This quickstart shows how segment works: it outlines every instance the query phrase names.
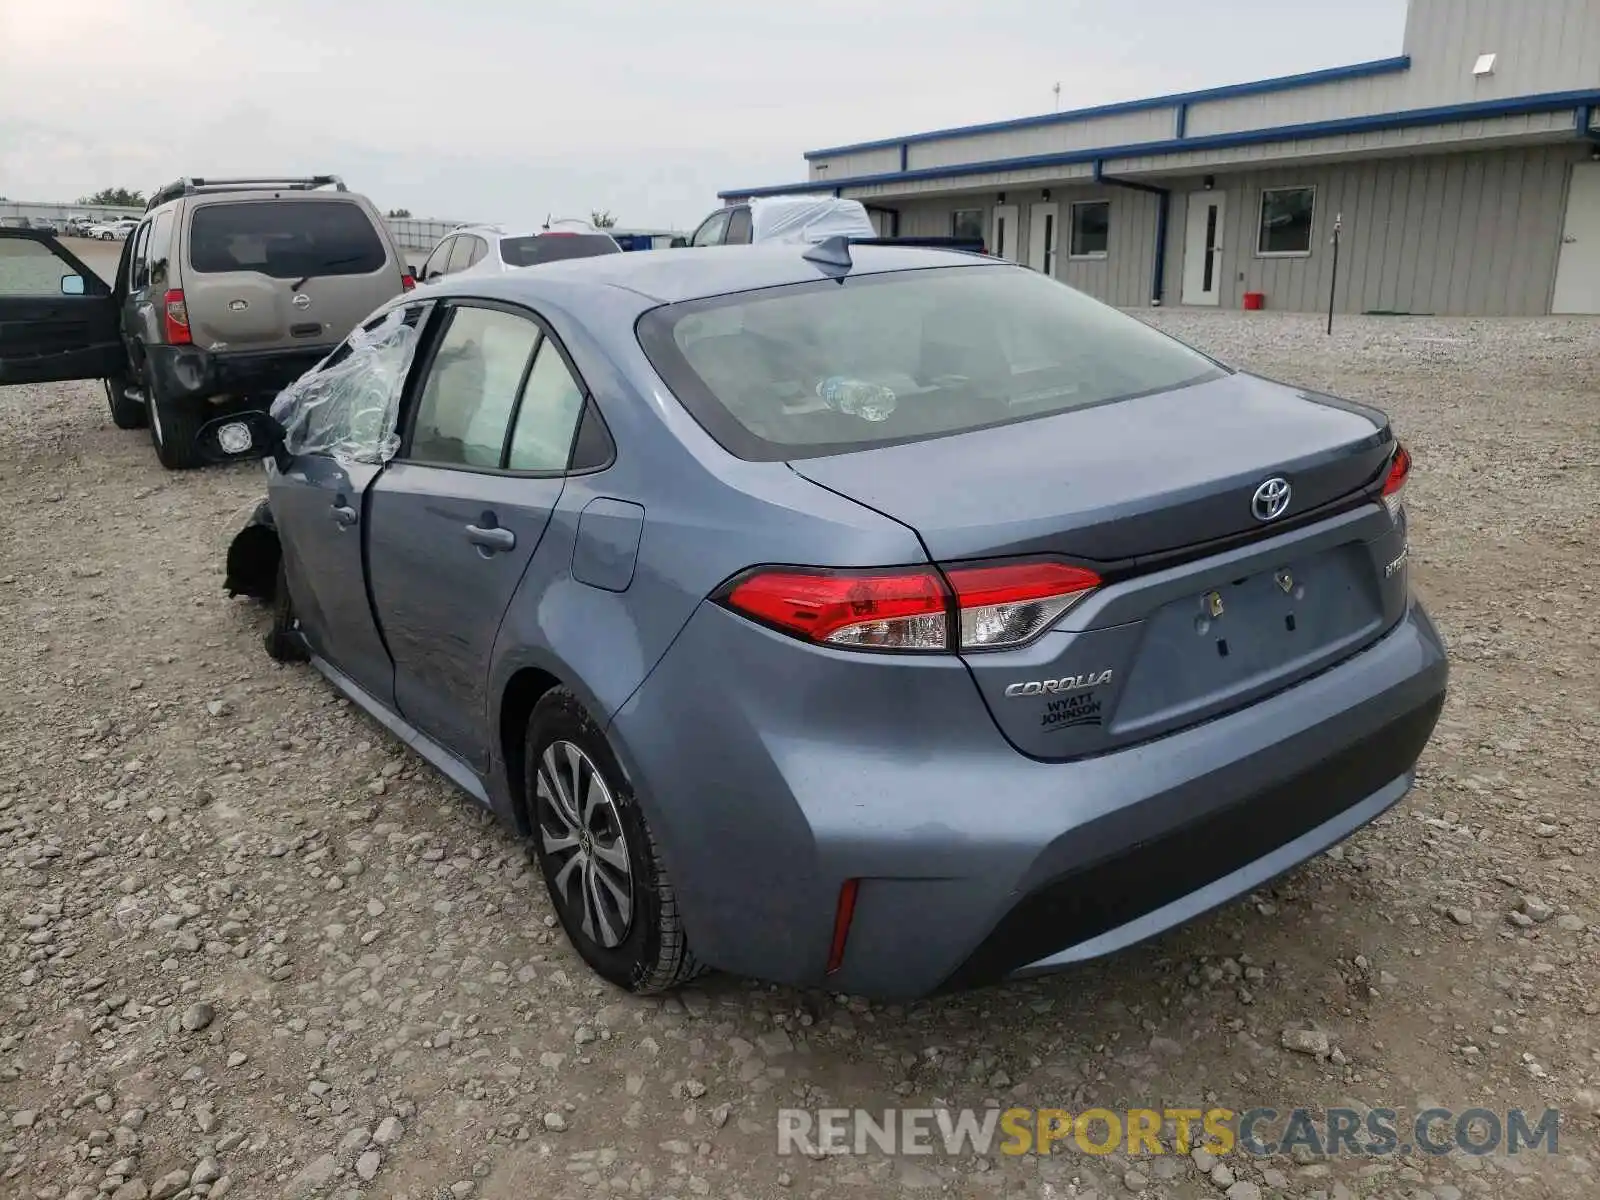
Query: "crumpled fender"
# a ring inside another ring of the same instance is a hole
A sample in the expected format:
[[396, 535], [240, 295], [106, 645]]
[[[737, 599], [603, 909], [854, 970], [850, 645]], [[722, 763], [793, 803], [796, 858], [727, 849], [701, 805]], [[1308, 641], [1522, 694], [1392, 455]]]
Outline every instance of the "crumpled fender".
[[229, 596], [244, 595], [268, 601], [274, 597], [281, 551], [278, 533], [268, 500], [263, 499], [255, 508], [243, 526], [233, 538], [227, 551], [225, 589]]

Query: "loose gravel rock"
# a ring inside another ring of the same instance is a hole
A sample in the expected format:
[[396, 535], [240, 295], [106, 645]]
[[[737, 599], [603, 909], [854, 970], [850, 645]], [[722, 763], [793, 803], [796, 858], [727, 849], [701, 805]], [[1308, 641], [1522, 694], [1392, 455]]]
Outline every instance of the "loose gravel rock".
[[[146, 435], [112, 428], [98, 386], [0, 388], [0, 780], [0, 1194], [38, 1200], [173, 1197], [471, 1197], [952, 1195], [1218, 1197], [1335, 1197], [1592, 1197], [1600, 1084], [1600, 836], [1596, 823], [1600, 637], [1600, 326], [1593, 322], [1343, 319], [1330, 340], [1314, 318], [1168, 311], [1150, 319], [1243, 366], [1388, 407], [1417, 458], [1411, 493], [1413, 578], [1453, 647], [1453, 691], [1410, 800], [1340, 848], [1188, 928], [1069, 974], [913, 1005], [883, 1005], [711, 976], [681, 996], [635, 1000], [595, 982], [562, 939], [524, 847], [306, 668], [276, 666], [261, 653], [262, 611], [221, 594], [222, 549], [263, 485], [256, 467], [171, 474], [157, 467]], [[1561, 1155], [1396, 1155], [1384, 1159], [1035, 1157], [776, 1156], [776, 1111], [782, 1107], [986, 1105], [1330, 1107], [1562, 1107]], [[1284, 1031], [1315, 1029], [1327, 1050], [1285, 1048]]]

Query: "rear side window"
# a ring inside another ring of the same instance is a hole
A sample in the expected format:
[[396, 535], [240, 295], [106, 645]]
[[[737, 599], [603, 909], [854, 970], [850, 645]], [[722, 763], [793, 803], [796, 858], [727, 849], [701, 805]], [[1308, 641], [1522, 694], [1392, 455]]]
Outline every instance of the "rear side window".
[[366, 212], [356, 204], [343, 201], [286, 202], [248, 201], [199, 205], [194, 209], [190, 224], [189, 262], [197, 273], [252, 271], [282, 279], [339, 275], [364, 275], [383, 269], [388, 255]]
[[577, 234], [544, 234], [532, 236], [503, 238], [500, 244], [502, 259], [508, 266], [519, 267], [536, 265], [542, 263], [587, 257], [621, 252], [620, 248], [609, 235]]
[[862, 275], [703, 299], [655, 308], [641, 319], [637, 334], [646, 354], [691, 413], [729, 451], [746, 459], [773, 460], [823, 455], [969, 431], [1185, 386], [1225, 373], [1215, 362], [1126, 315], [1036, 272], [1009, 266], [975, 266]]
[[173, 217], [172, 210], [165, 210], [157, 216], [151, 228], [148, 255], [150, 266], [150, 287], [167, 287], [169, 280]]
[[749, 208], [741, 206], [733, 210], [728, 222], [725, 244], [749, 244], [752, 239], [752, 220]]
[[454, 274], [467, 268], [471, 263], [474, 238], [464, 235], [458, 236], [452, 249], [448, 263], [445, 268], [446, 274]]

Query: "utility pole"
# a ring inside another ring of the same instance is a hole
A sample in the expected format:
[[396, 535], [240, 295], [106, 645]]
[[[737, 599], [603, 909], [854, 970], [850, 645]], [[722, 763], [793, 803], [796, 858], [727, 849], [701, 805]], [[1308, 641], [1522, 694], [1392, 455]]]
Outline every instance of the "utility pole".
[[1053, 85], [1054, 103], [1054, 111], [1059, 112], [1060, 108], [1060, 99], [1061, 85], [1059, 81]]

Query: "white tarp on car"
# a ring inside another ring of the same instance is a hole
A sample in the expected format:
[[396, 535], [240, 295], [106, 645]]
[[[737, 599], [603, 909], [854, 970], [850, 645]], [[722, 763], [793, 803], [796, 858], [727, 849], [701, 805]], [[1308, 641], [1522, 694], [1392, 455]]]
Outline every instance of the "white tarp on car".
[[829, 237], [874, 238], [878, 235], [864, 206], [858, 201], [823, 195], [802, 195], [751, 199], [750, 204], [753, 243], [774, 242], [817, 243]]

